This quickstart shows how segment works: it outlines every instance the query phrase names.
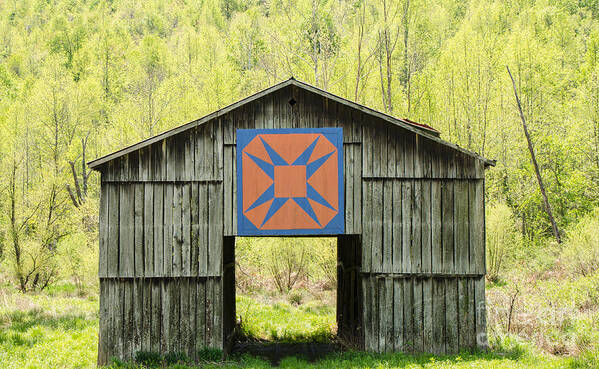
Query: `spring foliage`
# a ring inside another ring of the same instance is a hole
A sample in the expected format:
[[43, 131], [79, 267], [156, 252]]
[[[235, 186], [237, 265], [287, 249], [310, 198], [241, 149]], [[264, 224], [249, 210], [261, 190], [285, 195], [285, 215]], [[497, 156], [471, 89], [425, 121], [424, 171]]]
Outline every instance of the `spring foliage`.
[[525, 242], [535, 242], [550, 234], [550, 225], [544, 211], [518, 118], [505, 65], [512, 67], [549, 197], [561, 229], [566, 229], [598, 205], [599, 192], [599, 5], [596, 1], [538, 1], [448, 0], [432, 2], [408, 0], [367, 1], [299, 0], [295, 1], [219, 0], [187, 1], [77, 0], [0, 1], [0, 256], [3, 269], [10, 272], [16, 285], [23, 291], [41, 289], [63, 277], [80, 278], [81, 273], [93, 273], [97, 215], [98, 175], [90, 173], [84, 162], [202, 116], [292, 75], [345, 98], [436, 127], [445, 139], [499, 161], [497, 167], [487, 172], [487, 199], [506, 203]]

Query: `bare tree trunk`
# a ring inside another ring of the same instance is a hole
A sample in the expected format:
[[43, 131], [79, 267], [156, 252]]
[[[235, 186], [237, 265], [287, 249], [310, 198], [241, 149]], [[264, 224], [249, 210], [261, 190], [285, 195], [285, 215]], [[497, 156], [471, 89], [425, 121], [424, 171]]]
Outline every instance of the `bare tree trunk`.
[[17, 162], [13, 153], [13, 161], [11, 170], [9, 196], [10, 194], [10, 223], [11, 237], [13, 245], [13, 249], [15, 258], [15, 273], [19, 283], [19, 288], [22, 292], [26, 292], [26, 282], [23, 275], [22, 268], [22, 252], [19, 235], [20, 231], [18, 224], [17, 226], [16, 207], [16, 176]]
[[558, 243], [561, 243], [561, 239], [559, 231], [552, 212], [550, 204], [547, 197], [545, 189], [536, 159], [533, 146], [528, 130], [526, 122], [524, 115], [522, 111], [520, 100], [518, 96], [515, 82], [508, 66], [506, 66], [509, 75], [512, 81], [514, 93], [516, 99], [517, 105], [522, 123], [525, 136], [527, 140], [528, 147], [541, 193], [542, 195], [546, 211], [549, 217], [551, 222], [554, 235]]
[[404, 90], [406, 94], [407, 102], [408, 107], [407, 108], [408, 114], [411, 108], [410, 95], [410, 81], [411, 75], [409, 66], [408, 55], [409, 33], [409, 14], [410, 0], [406, 0], [404, 7], [404, 12], [402, 21], [403, 25], [404, 48], [403, 59], [403, 80], [402, 82]]
[[85, 138], [81, 140], [82, 146], [82, 199], [80, 200], [84, 201], [87, 195], [88, 185], [88, 180], [89, 174], [87, 170], [86, 156], [87, 142], [89, 131]]
[[363, 1], [360, 5], [360, 13], [359, 20], [360, 18], [359, 27], [359, 32], [357, 50], [357, 69], [355, 86], [354, 97], [354, 101], [358, 102], [359, 87], [361, 76], [362, 69], [361, 58], [361, 53], [364, 34], [365, 12], [365, 5]]

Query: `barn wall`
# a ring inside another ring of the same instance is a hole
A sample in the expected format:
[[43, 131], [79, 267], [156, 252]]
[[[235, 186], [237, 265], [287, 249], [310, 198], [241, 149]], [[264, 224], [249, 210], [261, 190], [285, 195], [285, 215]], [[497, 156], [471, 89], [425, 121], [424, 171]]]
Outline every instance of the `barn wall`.
[[[484, 164], [477, 159], [371, 116], [295, 86], [290, 86], [265, 96], [201, 125], [106, 163], [102, 168], [100, 247], [101, 313], [99, 363], [105, 363], [111, 355], [130, 359], [138, 349], [166, 352], [178, 349], [195, 357], [198, 348], [204, 345], [221, 348], [232, 323], [230, 313], [223, 310], [223, 301], [231, 298], [231, 278], [223, 278], [223, 236], [236, 236], [237, 225], [236, 128], [289, 128], [344, 127], [345, 229], [350, 238], [339, 238], [339, 248], [353, 248], [342, 258], [359, 255], [360, 260], [351, 261], [354, 274], [340, 274], [339, 294], [356, 294], [357, 307], [338, 313], [340, 332], [359, 332], [359, 344], [371, 351], [429, 351], [441, 353], [484, 344], [485, 321], [484, 298]], [[135, 315], [140, 311], [151, 311], [151, 322], [144, 322]], [[139, 332], [140, 338], [133, 337], [133, 345], [123, 347], [130, 332]], [[191, 316], [192, 328], [181, 322]]]

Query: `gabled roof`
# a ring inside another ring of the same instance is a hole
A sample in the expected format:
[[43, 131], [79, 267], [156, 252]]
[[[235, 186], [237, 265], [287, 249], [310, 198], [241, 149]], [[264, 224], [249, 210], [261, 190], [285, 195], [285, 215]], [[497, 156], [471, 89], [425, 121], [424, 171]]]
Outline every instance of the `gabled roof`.
[[227, 113], [237, 108], [288, 86], [295, 86], [327, 98], [341, 104], [361, 111], [366, 114], [379, 118], [391, 124], [398, 126], [446, 146], [476, 158], [484, 162], [485, 166], [494, 166], [496, 162], [493, 160], [487, 159], [473, 152], [469, 151], [449, 142], [439, 138], [439, 132], [428, 125], [417, 123], [407, 119], [400, 119], [351, 101], [328, 92], [306, 83], [297, 80], [292, 78], [274, 85], [196, 120], [172, 129], [91, 161], [87, 163], [91, 169], [95, 169], [101, 165], [112, 160], [150, 145], [202, 124]]

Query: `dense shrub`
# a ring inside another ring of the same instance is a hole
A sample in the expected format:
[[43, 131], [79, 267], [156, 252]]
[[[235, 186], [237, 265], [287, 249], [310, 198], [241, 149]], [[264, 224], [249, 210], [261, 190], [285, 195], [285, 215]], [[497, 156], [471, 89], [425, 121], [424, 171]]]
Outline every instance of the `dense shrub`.
[[487, 250], [487, 278], [491, 281], [497, 281], [502, 270], [505, 266], [506, 261], [511, 257], [510, 253], [515, 253], [521, 243], [521, 239], [515, 226], [515, 221], [511, 210], [505, 203], [495, 203], [487, 207], [486, 224]]
[[589, 213], [570, 229], [562, 253], [562, 261], [572, 273], [578, 274], [584, 276], [589, 276], [599, 269], [599, 208], [596, 208], [593, 212]]

